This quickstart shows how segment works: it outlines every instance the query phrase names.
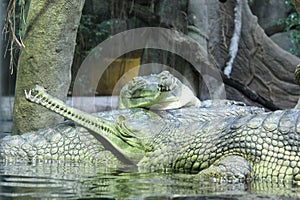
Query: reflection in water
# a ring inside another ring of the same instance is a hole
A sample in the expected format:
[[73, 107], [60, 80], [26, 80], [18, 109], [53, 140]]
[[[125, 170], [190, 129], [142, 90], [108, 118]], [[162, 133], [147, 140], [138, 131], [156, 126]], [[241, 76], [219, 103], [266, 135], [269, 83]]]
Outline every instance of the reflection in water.
[[201, 181], [194, 179], [193, 175], [154, 173], [149, 174], [134, 172], [127, 172], [116, 169], [109, 169], [104, 166], [80, 163], [52, 162], [39, 162], [30, 164], [20, 162], [16, 163], [0, 163], [1, 187], [0, 198], [26, 199], [39, 198], [83, 198], [96, 198], [103, 197], [116, 199], [133, 198], [143, 198], [148, 199], [157, 198], [164, 199], [169, 198], [180, 199], [188, 197], [193, 198], [200, 197], [212, 199], [230, 199], [275, 198], [288, 199], [300, 197], [300, 187], [289, 184], [273, 184], [261, 181], [252, 182], [247, 184], [239, 183], [232, 184], [226, 183], [214, 183], [207, 181]]

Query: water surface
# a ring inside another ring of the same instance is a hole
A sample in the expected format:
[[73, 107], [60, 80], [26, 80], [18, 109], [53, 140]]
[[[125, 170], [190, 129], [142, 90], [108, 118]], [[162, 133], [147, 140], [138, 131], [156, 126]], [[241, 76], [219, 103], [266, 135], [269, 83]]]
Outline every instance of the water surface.
[[[257, 181], [252, 181], [245, 183], [218, 183], [207, 180], [199, 180], [193, 175], [170, 173], [140, 173], [125, 165], [121, 168], [109, 168], [107, 163], [100, 164], [65, 162], [35, 162], [31, 163], [25, 162], [5, 162], [0, 160], [0, 199], [104, 199], [234, 199], [300, 199], [300, 186], [289, 183], [271, 183], [265, 180]], [[10, 133], [12, 123], [11, 116], [5, 115], [0, 115], [0, 138]]]
[[299, 186], [288, 183], [270, 183], [266, 181], [254, 181], [247, 183], [218, 183], [207, 180], [198, 180], [192, 175], [169, 173], [141, 173], [134, 171], [126, 171], [118, 169], [109, 169], [105, 165], [82, 163], [54, 162], [36, 162], [32, 163], [20, 162], [6, 163], [1, 161], [0, 166], [0, 174], [1, 178], [0, 183], [1, 188], [0, 195], [0, 199], [60, 199], [64, 198], [75, 199], [93, 199], [97, 198], [120, 199], [194, 199], [281, 199], [296, 199], [300, 198], [300, 190]]

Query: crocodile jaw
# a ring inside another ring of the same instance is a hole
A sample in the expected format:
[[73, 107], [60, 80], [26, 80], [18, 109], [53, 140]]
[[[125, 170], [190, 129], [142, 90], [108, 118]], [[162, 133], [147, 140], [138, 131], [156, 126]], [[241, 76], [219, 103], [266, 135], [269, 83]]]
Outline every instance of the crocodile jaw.
[[111, 121], [99, 118], [74, 108], [67, 106], [64, 102], [49, 95], [43, 87], [36, 85], [34, 89], [25, 92], [25, 96], [28, 101], [38, 104], [60, 115], [65, 117], [90, 130], [95, 134], [99, 135], [109, 142], [118, 152], [123, 155], [129, 160], [135, 163], [139, 162], [143, 158], [144, 152], [141, 140], [128, 130], [123, 130], [121, 123]]
[[199, 106], [200, 102], [190, 89], [186, 86], [178, 79], [167, 71], [164, 71], [159, 74], [155, 74], [148, 76], [142, 76], [136, 77], [131, 81], [125, 85], [122, 89], [120, 93], [120, 100], [119, 98], [120, 109], [129, 108], [147, 108], [155, 110], [163, 110], [176, 109], [181, 108], [185, 106]]

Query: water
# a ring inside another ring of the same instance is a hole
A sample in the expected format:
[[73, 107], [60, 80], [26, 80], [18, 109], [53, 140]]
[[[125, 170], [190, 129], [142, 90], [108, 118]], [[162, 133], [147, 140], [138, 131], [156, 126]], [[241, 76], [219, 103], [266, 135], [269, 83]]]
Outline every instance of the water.
[[[124, 165], [121, 169], [109, 168], [104, 164], [79, 163], [65, 162], [36, 162], [32, 163], [22, 162], [13, 162], [7, 163], [0, 160], [0, 199], [79, 199], [183, 199], [228, 199], [232, 200], [239, 199], [300, 199], [300, 186], [289, 183], [270, 183], [267, 181], [253, 181], [246, 183], [218, 183], [207, 180], [199, 180], [193, 175], [170, 173], [140, 173], [131, 169]], [[8, 134], [11, 129], [11, 98], [6, 98], [6, 103], [0, 106], [0, 138]]]
[[57, 161], [47, 162], [35, 162], [31, 163], [25, 162], [5, 162], [0, 160], [0, 199], [94, 199], [228, 199], [232, 200], [239, 199], [300, 199], [300, 186], [289, 183], [271, 183], [267, 181], [254, 181], [237, 183], [213, 182], [210, 180], [200, 180], [194, 175], [171, 173], [140, 173], [125, 165], [118, 168], [109, 168], [104, 164], [99, 164]]
[[109, 169], [104, 166], [80, 163], [62, 163], [64, 162], [44, 163], [41, 162], [32, 164], [24, 163], [1, 163], [0, 168], [1, 180], [0, 184], [1, 188], [0, 195], [0, 199], [60, 199], [64, 198], [75, 199], [94, 199], [98, 198], [117, 199], [218, 199], [295, 199], [300, 198], [300, 188], [291, 184], [275, 183], [272, 184], [265, 181], [259, 181], [247, 183], [216, 183], [209, 181], [200, 181], [196, 179], [192, 175], [157, 173], [149, 173], [127, 172], [114, 169]]

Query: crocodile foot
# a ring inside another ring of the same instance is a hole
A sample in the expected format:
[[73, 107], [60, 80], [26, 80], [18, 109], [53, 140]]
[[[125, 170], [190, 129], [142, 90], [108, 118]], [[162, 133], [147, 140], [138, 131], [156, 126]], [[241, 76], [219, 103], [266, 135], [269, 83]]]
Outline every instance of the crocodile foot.
[[228, 156], [210, 166], [210, 167], [204, 170], [203, 170], [197, 174], [196, 179], [209, 179], [214, 182], [229, 182], [234, 183], [246, 180], [249, 177], [250, 173], [250, 167], [247, 161], [243, 158], [239, 156]]

